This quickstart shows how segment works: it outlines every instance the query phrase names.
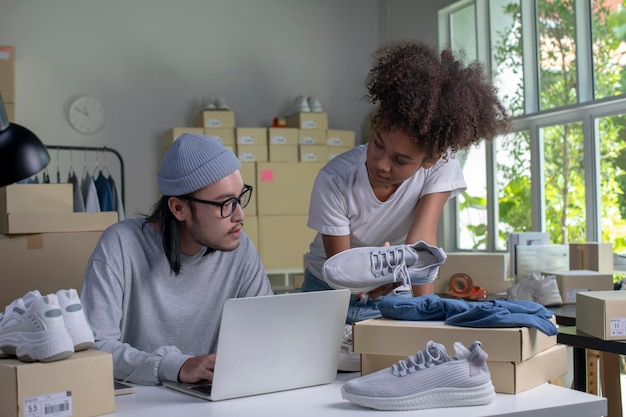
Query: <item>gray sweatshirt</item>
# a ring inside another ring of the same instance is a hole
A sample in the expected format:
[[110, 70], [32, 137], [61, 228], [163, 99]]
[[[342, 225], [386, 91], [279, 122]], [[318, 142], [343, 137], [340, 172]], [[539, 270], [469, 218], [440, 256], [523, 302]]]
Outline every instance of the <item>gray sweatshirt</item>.
[[81, 293], [81, 301], [88, 321], [94, 333], [97, 349], [112, 353], [115, 379], [144, 384], [157, 384], [164, 380], [177, 380], [179, 369], [188, 358], [215, 352], [223, 305], [227, 299], [272, 294], [271, 286], [258, 254], [247, 235], [242, 232], [239, 247], [232, 251], [215, 251], [204, 256], [206, 249], [193, 256], [182, 255], [182, 268], [178, 277], [172, 272], [161, 242], [161, 236], [141, 217], [120, 221], [104, 231], [88, 263]]

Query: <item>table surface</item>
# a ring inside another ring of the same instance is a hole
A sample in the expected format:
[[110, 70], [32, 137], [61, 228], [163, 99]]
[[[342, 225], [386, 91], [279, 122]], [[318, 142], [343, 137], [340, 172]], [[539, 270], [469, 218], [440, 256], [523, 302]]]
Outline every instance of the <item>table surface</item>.
[[522, 416], [529, 415], [540, 417], [603, 416], [607, 411], [607, 403], [605, 398], [549, 384], [544, 384], [516, 395], [498, 394], [493, 402], [487, 405], [458, 408], [442, 408], [402, 412], [394, 411], [379, 411], [366, 409], [342, 399], [340, 391], [341, 386], [345, 381], [359, 376], [359, 373], [340, 373], [334, 383], [325, 385], [215, 402], [206, 401], [159, 386], [144, 386], [134, 385], [135, 394], [116, 396], [116, 412], [108, 416], [131, 417], [163, 417], [180, 416], [193, 417], [218, 416], [222, 417], [237, 416], [309, 417], [360, 416], [365, 412], [372, 416], [399, 416], [409, 414], [414, 417], [425, 416], [434, 416], [445, 417], [462, 413], [463, 417], [494, 416]]
[[608, 340], [604, 340], [580, 331], [574, 326], [559, 326], [557, 337], [557, 342], [563, 344], [577, 348], [589, 349], [618, 354], [626, 355], [626, 341]]

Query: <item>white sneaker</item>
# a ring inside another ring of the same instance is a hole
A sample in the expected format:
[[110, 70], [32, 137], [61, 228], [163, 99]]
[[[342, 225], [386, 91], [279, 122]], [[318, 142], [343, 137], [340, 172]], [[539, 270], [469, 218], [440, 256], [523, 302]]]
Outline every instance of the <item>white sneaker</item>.
[[94, 344], [94, 335], [87, 321], [78, 295], [75, 289], [60, 290], [56, 293], [62, 312], [65, 325], [68, 332], [72, 339], [75, 352], [85, 350], [91, 348]]
[[309, 97], [307, 101], [309, 108], [311, 112], [323, 112], [323, 109], [319, 100], [315, 97]]
[[60, 360], [70, 357], [74, 352], [73, 342], [66, 328], [58, 300], [55, 294], [43, 296], [37, 291], [31, 291], [24, 296], [14, 301], [6, 307], [4, 313], [0, 314], [0, 357], [15, 356], [20, 360], [27, 362], [41, 361], [46, 362]]
[[296, 98], [296, 99], [289, 114], [291, 115], [302, 112], [310, 112], [311, 110], [308, 103], [307, 99], [302, 95], [301, 95]]
[[346, 324], [344, 330], [344, 335], [340, 349], [339, 357], [338, 370], [346, 372], [360, 372], [361, 368], [360, 354], [353, 352], [352, 325]]
[[215, 108], [218, 110], [230, 110], [230, 108], [223, 97], [218, 97], [216, 101], [215, 102]]
[[215, 105], [210, 97], [211, 96], [204, 96], [202, 102], [202, 110], [200, 111], [216, 110], [216, 105]]
[[385, 247], [368, 247], [354, 248], [337, 253], [325, 262], [323, 268], [323, 278], [334, 289], [348, 288], [353, 293], [366, 293], [384, 284], [401, 281], [405, 285], [423, 285], [435, 280], [440, 265], [444, 263], [447, 256], [442, 249], [421, 241], [411, 245], [400, 245]]
[[560, 306], [563, 302], [556, 279], [554, 275], [546, 275], [535, 273], [507, 289], [507, 299], [512, 300], [524, 300], [536, 302], [544, 306]]
[[444, 345], [428, 341], [425, 350], [398, 362], [390, 367], [365, 376], [348, 381], [342, 387], [342, 398], [359, 405], [380, 410], [396, 411], [448, 407], [457, 407], [490, 404], [495, 397], [495, 391], [486, 362], [487, 354], [483, 351], [479, 342], [474, 342], [468, 349], [458, 342], [454, 344], [456, 356], [449, 357]]

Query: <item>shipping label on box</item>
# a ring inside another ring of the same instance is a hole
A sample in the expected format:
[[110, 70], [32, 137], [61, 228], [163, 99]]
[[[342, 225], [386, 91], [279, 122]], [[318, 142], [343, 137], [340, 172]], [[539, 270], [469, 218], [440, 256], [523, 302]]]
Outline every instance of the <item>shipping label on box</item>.
[[263, 145], [237, 145], [237, 155], [241, 162], [268, 162], [268, 148], [267, 143]]
[[214, 137], [220, 141], [223, 145], [235, 147], [236, 145], [236, 141], [235, 128], [229, 127], [208, 127], [203, 129], [205, 135]]
[[326, 146], [325, 130], [316, 129], [300, 129], [298, 132], [298, 145], [315, 145]]
[[236, 134], [237, 145], [262, 145], [267, 146], [268, 141], [267, 138], [267, 128], [235, 128]]
[[356, 142], [355, 137], [355, 131], [347, 130], [327, 129], [326, 134], [326, 145], [331, 146], [347, 147], [351, 148], [354, 147]]
[[489, 359], [495, 361], [520, 362], [526, 360], [556, 344], [556, 336], [549, 336], [532, 327], [475, 328], [447, 325], [439, 321], [407, 321], [378, 318], [354, 323], [353, 330], [354, 352], [363, 353], [408, 356], [425, 347], [428, 341], [432, 340], [444, 345], [447, 350], [454, 351], [454, 343], [458, 341], [469, 347], [475, 341], [480, 341], [484, 350], [489, 353]]
[[291, 146], [298, 145], [299, 131], [297, 128], [268, 128], [268, 141], [270, 145], [282, 145]]
[[578, 292], [576, 300], [576, 327], [577, 329], [590, 335], [605, 340], [626, 340], [626, 291], [621, 291], [610, 290], [604, 291]]
[[302, 129], [317, 129], [326, 130], [328, 127], [328, 117], [326, 112], [300, 112], [286, 117], [286, 122], [287, 126]]
[[233, 111], [225, 110], [207, 110], [201, 112], [194, 121], [194, 125], [200, 127], [235, 127], [235, 117]]
[[328, 147], [325, 145], [299, 145], [299, 160], [302, 162], [328, 162]]
[[613, 280], [612, 273], [610, 274], [595, 271], [585, 270], [571, 270], [569, 271], [552, 271], [542, 272], [542, 274], [555, 276], [563, 302], [563, 304], [575, 304], [577, 299], [578, 292], [613, 290]]
[[14, 359], [0, 359], [0, 416], [5, 417], [81, 416], [85, 417], [98, 416], [115, 412], [112, 355], [108, 353], [95, 350], [87, 350], [76, 353], [67, 359], [45, 363], [41, 362], [27, 363]]

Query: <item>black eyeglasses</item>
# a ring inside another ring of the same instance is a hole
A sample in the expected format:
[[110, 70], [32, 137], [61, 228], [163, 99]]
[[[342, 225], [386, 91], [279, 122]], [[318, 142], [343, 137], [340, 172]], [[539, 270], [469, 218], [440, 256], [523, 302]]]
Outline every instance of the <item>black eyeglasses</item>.
[[183, 196], [179, 197], [186, 200], [204, 204], [212, 205], [220, 207], [220, 211], [221, 217], [226, 218], [231, 216], [234, 212], [238, 203], [243, 209], [250, 203], [253, 187], [249, 185], [244, 185], [243, 190], [239, 197], [233, 197], [226, 200], [222, 202], [218, 202], [199, 199], [192, 196]]

